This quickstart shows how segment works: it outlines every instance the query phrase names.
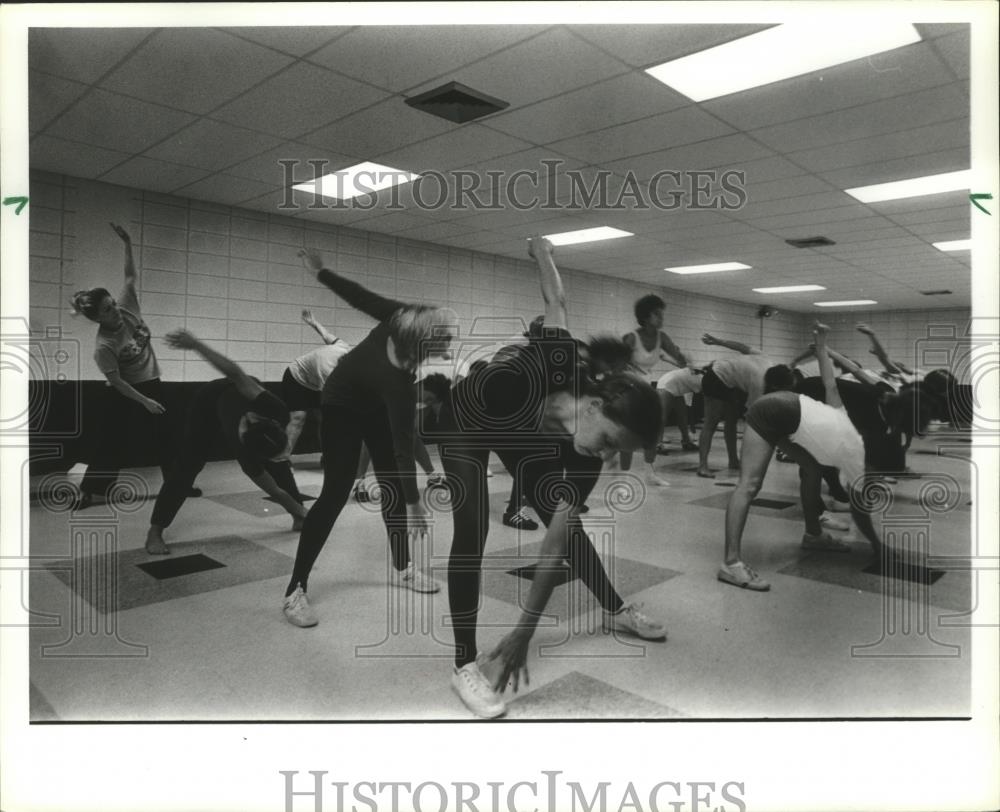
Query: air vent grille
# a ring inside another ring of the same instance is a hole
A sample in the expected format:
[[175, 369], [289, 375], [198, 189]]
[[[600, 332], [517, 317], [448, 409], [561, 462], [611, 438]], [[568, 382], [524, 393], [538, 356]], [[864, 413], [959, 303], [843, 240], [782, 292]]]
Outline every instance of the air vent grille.
[[805, 238], [784, 240], [786, 243], [793, 247], [800, 248], [810, 248], [834, 245], [834, 241], [826, 237], [819, 236]]
[[454, 81], [405, 100], [406, 104], [414, 108], [459, 124], [475, 120], [507, 108], [509, 103], [495, 98]]
[[939, 289], [941, 290], [936, 290], [920, 291], [921, 294], [927, 296], [932, 296], [945, 295], [952, 294], [952, 291], [947, 289]]

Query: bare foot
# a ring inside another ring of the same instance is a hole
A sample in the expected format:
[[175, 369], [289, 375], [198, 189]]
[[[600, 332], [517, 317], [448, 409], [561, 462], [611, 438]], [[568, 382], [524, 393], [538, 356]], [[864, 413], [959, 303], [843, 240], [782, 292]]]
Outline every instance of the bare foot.
[[147, 554], [154, 555], [169, 555], [171, 552], [164, 541], [161, 533], [150, 530], [147, 536], [145, 547]]
[[703, 466], [698, 468], [697, 472], [697, 476], [704, 478], [710, 478], [714, 479], [715, 475], [707, 467]]

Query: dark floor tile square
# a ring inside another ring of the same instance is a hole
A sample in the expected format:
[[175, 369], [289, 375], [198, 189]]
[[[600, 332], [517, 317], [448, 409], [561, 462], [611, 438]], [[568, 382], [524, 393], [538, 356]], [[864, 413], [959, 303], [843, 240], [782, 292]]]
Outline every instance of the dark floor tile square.
[[158, 580], [163, 580], [224, 567], [225, 565], [205, 555], [199, 553], [185, 556], [171, 556], [158, 561], [136, 564], [136, 566]]
[[772, 509], [777, 510], [782, 510], [795, 505], [795, 502], [782, 500], [763, 498], [754, 498], [751, 503], [752, 506]]
[[579, 672], [571, 672], [523, 696], [519, 696], [508, 704], [507, 718], [516, 719], [647, 719], [682, 718], [683, 714], [672, 708], [658, 703]]
[[927, 585], [936, 583], [945, 573], [941, 570], [931, 569], [920, 565], [893, 561], [886, 562], [884, 567], [882, 560], [877, 560], [863, 570], [866, 573], [877, 575], [882, 577], [908, 581], [914, 583]]
[[[534, 581], [536, 575], [538, 564], [532, 564], [527, 566], [522, 567], [511, 570], [508, 574], [517, 576], [526, 580]], [[555, 585], [561, 585], [577, 578], [567, 566], [561, 566], [559, 569], [558, 578]]]
[[969, 571], [946, 571], [944, 576], [930, 582], [901, 578], [885, 577], [878, 572], [879, 563], [867, 543], [856, 543], [848, 553], [806, 553], [798, 560], [778, 570], [779, 573], [844, 587], [852, 590], [884, 595], [893, 598], [901, 598], [918, 603], [922, 601], [934, 606], [965, 612], [972, 611], [972, 586]]
[[169, 567], [169, 561], [149, 556], [144, 549], [131, 549], [113, 553], [80, 556], [73, 559], [52, 559], [44, 567], [102, 615], [116, 609], [120, 611], [277, 577], [288, 577], [294, 563], [291, 557], [236, 536], [221, 536], [195, 541], [168, 543], [174, 557], [181, 559], [207, 559], [219, 565], [211, 568], [165, 579], [154, 578], [139, 565], [164, 564]]

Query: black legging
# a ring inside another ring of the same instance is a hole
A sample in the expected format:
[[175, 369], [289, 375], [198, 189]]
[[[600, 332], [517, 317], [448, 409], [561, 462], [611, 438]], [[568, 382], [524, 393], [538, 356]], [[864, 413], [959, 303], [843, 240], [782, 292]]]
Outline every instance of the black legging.
[[388, 535], [393, 565], [398, 570], [406, 569], [410, 560], [407, 532], [407, 514], [401, 479], [396, 468], [391, 427], [385, 409], [378, 409], [362, 414], [337, 406], [322, 406], [321, 441], [324, 471], [323, 488], [304, 521], [292, 575], [286, 594], [291, 594], [298, 585], [307, 590], [309, 574], [348, 499], [355, 480], [362, 442], [368, 447], [381, 494], [381, 509]]
[[[533, 457], [547, 454], [543, 446], [535, 451], [497, 447], [471, 437], [442, 441], [440, 447], [442, 462], [451, 492], [454, 532], [448, 571], [449, 603], [456, 645], [455, 662], [458, 669], [477, 658], [476, 630], [480, 596], [481, 565], [489, 524], [489, 507], [486, 468], [490, 450], [497, 454], [509, 472], [523, 483], [525, 496], [545, 526], [549, 526], [560, 497], [581, 506], [596, 483], [602, 460], [576, 457], [569, 478], [565, 474], [565, 460], [554, 455], [539, 460]], [[578, 518], [574, 516], [569, 520], [569, 542], [566, 558], [572, 571], [596, 597], [605, 610], [615, 612], [622, 608], [623, 602], [608, 578], [599, 556]]]
[[[165, 476], [164, 482], [155, 502], [150, 524], [164, 529], [169, 526], [190, 494], [194, 481], [206, 463], [209, 452], [216, 443], [221, 428], [216, 417], [212, 399], [217, 396], [217, 391], [203, 386], [194, 393], [186, 411], [184, 426], [173, 462]], [[292, 475], [290, 463], [266, 460], [261, 464], [277, 485], [303, 505], [303, 500]]]
[[[172, 455], [173, 420], [170, 414], [154, 415], [146, 410], [140, 403], [125, 396], [112, 387], [107, 387], [100, 412], [98, 430], [94, 436], [97, 440], [95, 450], [80, 487], [83, 494], [106, 496], [117, 480], [125, 458], [132, 426], [141, 421], [144, 428], [152, 432], [157, 452], [157, 460], [165, 481], [167, 477]], [[159, 378], [130, 385], [145, 396], [163, 404], [162, 382]]]

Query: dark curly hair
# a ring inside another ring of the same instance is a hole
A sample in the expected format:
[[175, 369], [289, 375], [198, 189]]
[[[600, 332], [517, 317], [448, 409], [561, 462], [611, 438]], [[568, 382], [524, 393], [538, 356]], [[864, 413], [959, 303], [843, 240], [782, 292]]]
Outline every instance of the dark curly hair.
[[665, 308], [665, 303], [662, 298], [654, 294], [649, 294], [642, 297], [635, 302], [634, 308], [634, 312], [636, 319], [639, 324], [643, 324], [649, 317], [654, 312]]

